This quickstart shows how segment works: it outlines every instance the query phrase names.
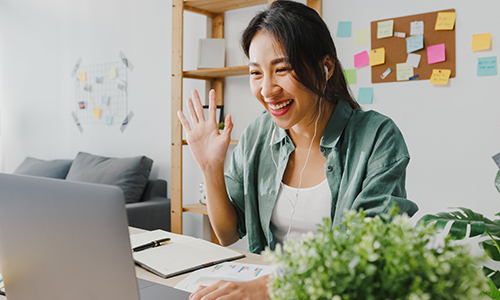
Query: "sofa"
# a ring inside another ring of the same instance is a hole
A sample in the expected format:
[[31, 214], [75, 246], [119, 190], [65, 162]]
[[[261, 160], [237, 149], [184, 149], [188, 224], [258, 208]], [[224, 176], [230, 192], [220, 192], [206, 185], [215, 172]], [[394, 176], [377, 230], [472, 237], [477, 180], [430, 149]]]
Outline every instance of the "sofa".
[[74, 159], [67, 159], [45, 160], [29, 157], [24, 160], [13, 173], [22, 175], [39, 176], [58, 179], [119, 186], [124, 193], [125, 205], [130, 226], [148, 230], [162, 229], [170, 232], [170, 201], [167, 197], [167, 181], [160, 179], [149, 179], [150, 172], [154, 161], [145, 156], [122, 158], [113, 158], [94, 155], [80, 151]]

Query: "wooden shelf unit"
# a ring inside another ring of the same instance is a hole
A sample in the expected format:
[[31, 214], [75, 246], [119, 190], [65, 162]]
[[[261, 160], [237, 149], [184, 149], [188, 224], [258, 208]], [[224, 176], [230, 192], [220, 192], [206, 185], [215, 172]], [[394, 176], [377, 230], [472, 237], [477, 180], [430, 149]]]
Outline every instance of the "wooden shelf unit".
[[[182, 147], [188, 143], [182, 138], [182, 126], [177, 116], [177, 111], [182, 110], [183, 104], [183, 78], [204, 80], [212, 82], [212, 87], [216, 92], [216, 105], [223, 105], [224, 78], [229, 76], [248, 75], [248, 66], [227, 67], [222, 68], [183, 71], [183, 20], [184, 10], [204, 15], [212, 19], [212, 38], [224, 38], [224, 12], [231, 10], [270, 3], [275, 0], [172, 0], [172, 72], [171, 135], [171, 231], [182, 235], [182, 212], [189, 212], [200, 213], [208, 218], [208, 213], [205, 205], [197, 204], [183, 205], [182, 184]], [[315, 9], [321, 16], [322, 6], [322, 0], [307, 0], [307, 5]], [[217, 240], [212, 231], [212, 242]], [[238, 141], [231, 141], [232, 146]]]

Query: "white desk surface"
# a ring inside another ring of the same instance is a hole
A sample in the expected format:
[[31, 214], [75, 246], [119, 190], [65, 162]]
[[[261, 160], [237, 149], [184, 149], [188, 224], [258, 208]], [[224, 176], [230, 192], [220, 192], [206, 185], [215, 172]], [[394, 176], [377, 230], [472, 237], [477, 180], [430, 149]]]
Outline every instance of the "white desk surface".
[[[160, 277], [140, 267], [136, 266], [135, 271], [136, 269], [136, 277], [140, 278], [155, 282], [161, 284], [169, 286], [174, 286], [183, 279], [189, 275], [189, 273], [183, 274], [166, 279]], [[240, 262], [254, 264], [266, 264], [261, 256], [259, 255], [247, 252], [234, 250], [247, 255], [243, 258], [235, 260], [236, 262]], [[130, 235], [140, 233], [146, 231], [141, 229], [130, 227], [129, 229]], [[0, 299], [8, 299], [5, 297], [0, 295]]]

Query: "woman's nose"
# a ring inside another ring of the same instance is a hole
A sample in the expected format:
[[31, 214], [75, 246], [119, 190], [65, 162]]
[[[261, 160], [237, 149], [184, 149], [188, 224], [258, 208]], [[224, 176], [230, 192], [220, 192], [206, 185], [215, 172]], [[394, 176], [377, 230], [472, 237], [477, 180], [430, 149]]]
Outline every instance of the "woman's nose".
[[265, 77], [262, 83], [261, 91], [261, 95], [265, 98], [271, 98], [275, 95], [281, 92], [281, 88], [275, 81], [271, 76], [266, 76], [268, 77]]

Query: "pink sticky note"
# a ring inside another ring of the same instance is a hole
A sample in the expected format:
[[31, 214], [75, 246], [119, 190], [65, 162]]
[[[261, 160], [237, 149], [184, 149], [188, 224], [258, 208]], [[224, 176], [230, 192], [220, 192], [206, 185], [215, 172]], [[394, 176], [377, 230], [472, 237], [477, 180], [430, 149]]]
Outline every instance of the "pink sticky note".
[[442, 62], [446, 60], [445, 49], [445, 44], [443, 43], [427, 47], [427, 52], [428, 64], [432, 64]]
[[364, 51], [355, 55], [354, 56], [354, 66], [357, 68], [369, 65], [369, 55], [367, 51]]

